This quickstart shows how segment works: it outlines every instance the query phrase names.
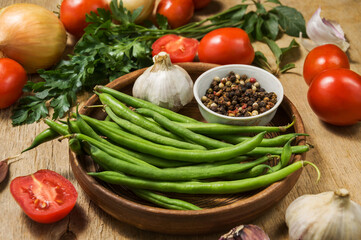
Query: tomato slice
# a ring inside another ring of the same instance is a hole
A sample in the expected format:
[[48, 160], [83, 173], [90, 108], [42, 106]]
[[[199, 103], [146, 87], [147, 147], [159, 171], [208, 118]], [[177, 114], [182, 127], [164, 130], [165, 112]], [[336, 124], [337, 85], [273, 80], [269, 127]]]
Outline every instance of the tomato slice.
[[27, 176], [18, 177], [11, 181], [10, 188], [11, 194], [26, 214], [32, 219], [37, 222], [44, 223], [52, 223], [60, 220], [69, 214], [75, 205], [78, 194], [71, 182], [56, 172], [49, 170], [40, 170], [35, 173]]
[[172, 34], [168, 34], [161, 37], [154, 42], [152, 46], [152, 55], [154, 56], [161, 52], [167, 52], [170, 56], [172, 63], [183, 62], [192, 62], [198, 50], [199, 43], [197, 39], [183, 37]]

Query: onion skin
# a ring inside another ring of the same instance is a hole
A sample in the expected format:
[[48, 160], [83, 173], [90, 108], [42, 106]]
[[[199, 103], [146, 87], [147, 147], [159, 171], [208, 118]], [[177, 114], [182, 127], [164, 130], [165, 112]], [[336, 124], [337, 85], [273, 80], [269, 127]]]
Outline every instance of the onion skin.
[[64, 26], [54, 13], [40, 6], [33, 4], [20, 3], [11, 5], [2, 9], [0, 13], [0, 50], [5, 56], [14, 60], [21, 64], [28, 73], [34, 73], [39, 69], [48, 68], [57, 63], [61, 58], [66, 46], [67, 35]]
[[153, 11], [155, 3], [155, 0], [136, 0], [138, 1], [132, 0], [123, 0], [123, 6], [128, 10], [132, 12], [136, 9], [142, 6], [143, 6], [142, 12], [140, 14], [137, 18], [135, 22], [138, 23], [140, 23], [149, 18]]

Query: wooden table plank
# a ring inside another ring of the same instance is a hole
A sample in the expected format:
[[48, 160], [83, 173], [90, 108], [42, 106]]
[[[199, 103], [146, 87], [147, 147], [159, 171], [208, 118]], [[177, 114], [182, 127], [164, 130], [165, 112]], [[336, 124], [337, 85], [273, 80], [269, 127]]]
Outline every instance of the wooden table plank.
[[[10, 173], [6, 181], [0, 184], [0, 206], [1, 212], [0, 239], [141, 239], [166, 239], [179, 240], [192, 239], [196, 240], [217, 239], [221, 233], [197, 236], [172, 236], [142, 231], [114, 219], [105, 213], [92, 202], [81, 189], [74, 178], [69, 165], [66, 142], [52, 141], [22, 155], [23, 160], [13, 163], [10, 168]], [[358, 185], [361, 180], [359, 155], [361, 147], [361, 123], [348, 127], [336, 127], [320, 122], [307, 103], [307, 86], [302, 77], [302, 65], [307, 52], [302, 48], [291, 57], [296, 63], [297, 67], [288, 74], [281, 75], [280, 79], [285, 89], [285, 93], [296, 106], [302, 117], [307, 131], [310, 135], [309, 142], [315, 146], [307, 155], [307, 160], [314, 162], [321, 169], [322, 175], [320, 182], [316, 183], [316, 172], [311, 168], [306, 168], [292, 191], [281, 201], [263, 215], [250, 223], [256, 224], [262, 227], [272, 239], [287, 239], [287, 228], [284, 221], [284, 214], [287, 207], [294, 199], [303, 194], [334, 190], [341, 187], [347, 188], [351, 193], [351, 198], [361, 204], [361, 191]], [[57, 223], [46, 225], [36, 223], [25, 216], [11, 196], [9, 190], [9, 183], [15, 177], [29, 174], [43, 168], [52, 169], [69, 179], [75, 186], [79, 193], [79, 197], [76, 206], [69, 216]], [[361, 24], [361, 6], [358, 1], [348, 0], [330, 0], [326, 1], [298, 0], [282, 1], [289, 6], [294, 7], [303, 13], [306, 20], [310, 18], [318, 6], [322, 7], [322, 16], [339, 22], [343, 28], [351, 45], [348, 54], [351, 61], [351, 69], [361, 74], [361, 45], [359, 44]], [[10, 117], [12, 108], [0, 110], [0, 133], [3, 139], [0, 148], [0, 159], [15, 155], [31, 143], [32, 139], [46, 127], [43, 122], [19, 127], [12, 127]], [[203, 10], [196, 15], [195, 20], [241, 2], [236, 0], [213, 0], [211, 9]], [[61, 1], [33, 0], [25, 1], [41, 5], [55, 12]], [[264, 44], [256, 43], [254, 47], [265, 52], [267, 57], [272, 55]], [[284, 35], [278, 42], [280, 46], [286, 46], [292, 38]], [[19, 2], [24, 0], [1, 0], [0, 7]]]

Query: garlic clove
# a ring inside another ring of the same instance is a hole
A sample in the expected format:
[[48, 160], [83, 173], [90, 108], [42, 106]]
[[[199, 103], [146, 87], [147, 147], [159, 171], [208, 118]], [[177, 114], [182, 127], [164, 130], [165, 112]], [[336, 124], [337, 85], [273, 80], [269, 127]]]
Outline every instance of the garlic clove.
[[308, 21], [306, 29], [307, 34], [310, 40], [303, 39], [300, 32], [300, 41], [303, 46], [309, 51], [315, 47], [321, 45], [328, 44], [332, 44], [336, 45], [346, 52], [349, 47], [349, 44], [346, 40], [345, 35], [344, 37], [344, 32], [341, 27], [337, 22], [328, 20], [324, 18], [321, 18], [320, 14], [321, 12], [321, 8], [318, 8], [309, 21]]
[[286, 223], [289, 228], [289, 233], [290, 239], [312, 240], [316, 239], [321, 240], [336, 240], [361, 239], [361, 206], [350, 200], [349, 192], [345, 189], [341, 189], [334, 192], [328, 192], [312, 195], [303, 195], [292, 202], [286, 210]]
[[219, 240], [270, 240], [270, 239], [266, 233], [259, 227], [255, 225], [249, 224], [251, 225], [241, 225], [236, 227], [232, 229], [227, 233], [221, 236]]

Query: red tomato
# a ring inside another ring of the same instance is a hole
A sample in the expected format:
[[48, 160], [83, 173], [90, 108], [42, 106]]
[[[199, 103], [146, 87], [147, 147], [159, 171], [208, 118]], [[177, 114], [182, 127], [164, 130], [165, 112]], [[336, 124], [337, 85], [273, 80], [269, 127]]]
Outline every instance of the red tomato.
[[195, 39], [178, 36], [173, 34], [169, 34], [162, 37], [155, 41], [152, 46], [152, 56], [156, 55], [161, 52], [167, 52], [170, 56], [172, 63], [183, 62], [192, 62], [197, 52], [199, 42]]
[[220, 64], [251, 64], [255, 56], [255, 53], [247, 33], [243, 30], [238, 28], [220, 28], [210, 32], [204, 36], [200, 42], [198, 52], [199, 60], [202, 62], [206, 62]]
[[40, 170], [35, 173], [27, 176], [18, 177], [11, 181], [10, 188], [11, 194], [26, 214], [32, 219], [37, 222], [44, 223], [50, 223], [58, 221], [68, 215], [75, 205], [78, 194], [71, 182], [56, 172], [49, 170]]
[[308, 90], [308, 100], [309, 104], [312, 109], [320, 119], [328, 123], [341, 126], [354, 124], [361, 120], [361, 76], [354, 72], [348, 69], [338, 68], [340, 69], [330, 69], [322, 72], [315, 76]]
[[162, 0], [159, 2], [156, 12], [167, 17], [169, 25], [173, 28], [177, 28], [184, 25], [188, 23], [192, 17], [194, 12], [194, 7], [193, 0]]
[[27, 81], [27, 77], [25, 69], [21, 65], [15, 61], [11, 59], [7, 58], [0, 58], [0, 109], [7, 108], [18, 100], [22, 94], [22, 90]]
[[193, 0], [195, 10], [196, 9], [200, 9], [205, 7], [212, 1], [210, 0]]
[[349, 61], [347, 56], [340, 48], [335, 45], [331, 44], [325, 44], [327, 45], [322, 45], [315, 48], [310, 51], [307, 56], [304, 63], [303, 70], [303, 76], [307, 84], [310, 85], [314, 77], [323, 70], [335, 68], [345, 68], [350, 69]]
[[93, 12], [97, 12], [97, 9], [100, 8], [109, 9], [109, 5], [107, 0], [63, 0], [60, 7], [60, 19], [64, 25], [67, 31], [73, 35], [79, 38], [84, 34], [84, 28], [90, 23], [86, 23], [85, 18], [86, 20], [86, 14], [88, 14], [92, 11]]

